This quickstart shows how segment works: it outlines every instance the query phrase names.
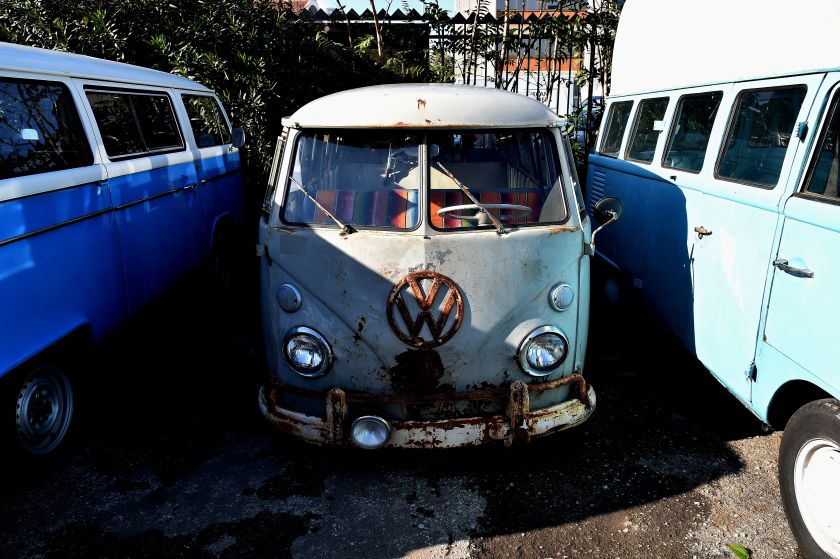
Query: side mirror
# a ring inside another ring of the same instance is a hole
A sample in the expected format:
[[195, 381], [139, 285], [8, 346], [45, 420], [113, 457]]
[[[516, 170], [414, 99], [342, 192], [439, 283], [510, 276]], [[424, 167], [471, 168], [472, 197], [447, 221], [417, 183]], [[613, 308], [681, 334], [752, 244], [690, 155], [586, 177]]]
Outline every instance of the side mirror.
[[594, 255], [595, 243], [596, 236], [602, 229], [618, 220], [623, 211], [623, 205], [619, 199], [614, 197], [606, 197], [595, 204], [594, 210], [595, 218], [602, 224], [592, 232], [591, 239], [585, 252], [590, 256]]
[[618, 220], [623, 212], [623, 205], [619, 199], [614, 197], [606, 197], [597, 202], [594, 209], [595, 216], [602, 225], [603, 226]]
[[231, 134], [231, 143], [234, 148], [240, 148], [244, 146], [246, 141], [244, 128], [237, 127], [232, 129]]

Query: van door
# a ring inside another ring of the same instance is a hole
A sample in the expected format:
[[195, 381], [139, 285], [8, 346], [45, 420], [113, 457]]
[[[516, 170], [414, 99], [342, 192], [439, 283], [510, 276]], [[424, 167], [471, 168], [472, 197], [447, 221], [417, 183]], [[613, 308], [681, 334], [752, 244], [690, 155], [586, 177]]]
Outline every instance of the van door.
[[840, 283], [840, 261], [835, 254], [840, 242], [840, 120], [840, 92], [836, 88], [815, 144], [801, 187], [785, 204], [783, 232], [774, 265], [772, 289], [765, 331], [766, 342], [830, 386], [840, 388], [840, 376], [836, 364], [837, 318], [840, 314], [840, 298], [836, 295]]
[[815, 75], [737, 84], [732, 110], [714, 171], [714, 180], [704, 181], [701, 187], [705, 193], [701, 207], [688, 225], [688, 234], [696, 239], [692, 256], [693, 280], [693, 315], [696, 353], [701, 362], [732, 392], [743, 401], [749, 401], [754, 359], [762, 308], [773, 256], [773, 248], [781, 221], [778, 207], [785, 194], [785, 185], [802, 142], [794, 134], [795, 125], [806, 118], [824, 75]]
[[179, 127], [169, 94], [164, 90], [144, 91], [86, 86], [85, 91], [99, 134], [100, 149], [105, 160], [122, 248], [129, 312], [132, 312], [160, 293], [176, 279], [197, 263], [198, 255], [200, 205], [194, 196], [198, 180], [192, 158]]
[[[198, 194], [203, 209], [202, 232], [203, 243], [200, 247], [200, 256], [205, 256], [209, 253], [217, 226], [223, 221], [227, 221], [226, 227], [240, 222], [243, 211], [243, 191], [239, 150], [232, 147], [230, 126], [217, 99], [213, 95], [193, 93], [182, 93], [181, 97], [194, 139], [192, 147], [199, 181]], [[224, 233], [233, 233], [228, 228]]]

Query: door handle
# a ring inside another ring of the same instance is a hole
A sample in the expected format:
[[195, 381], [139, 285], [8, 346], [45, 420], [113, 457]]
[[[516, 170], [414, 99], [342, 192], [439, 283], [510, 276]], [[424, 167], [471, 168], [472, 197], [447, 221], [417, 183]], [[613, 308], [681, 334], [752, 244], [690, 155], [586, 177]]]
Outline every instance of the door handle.
[[702, 239], [705, 236], [711, 235], [712, 231], [707, 229], [703, 226], [699, 226], [694, 228], [694, 232], [698, 234], [698, 239]]
[[184, 191], [192, 191], [194, 192], [197, 187], [197, 184], [193, 183], [185, 186], [184, 187]]
[[787, 259], [778, 258], [773, 263], [774, 266], [780, 270], [797, 277], [806, 278], [814, 278], [814, 272], [808, 269], [794, 267], [789, 265]]

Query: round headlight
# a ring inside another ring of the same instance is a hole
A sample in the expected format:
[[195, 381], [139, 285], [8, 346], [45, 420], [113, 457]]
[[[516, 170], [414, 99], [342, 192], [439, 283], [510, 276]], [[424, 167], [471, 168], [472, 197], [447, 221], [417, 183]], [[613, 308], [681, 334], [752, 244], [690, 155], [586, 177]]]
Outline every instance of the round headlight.
[[547, 376], [563, 364], [568, 354], [568, 341], [560, 330], [552, 326], [543, 326], [534, 330], [525, 337], [520, 345], [518, 353], [518, 362], [523, 371], [532, 376]]
[[283, 343], [284, 355], [288, 363], [295, 372], [306, 377], [316, 377], [325, 374], [329, 369], [332, 363], [332, 354], [325, 338], [315, 330], [303, 326], [299, 326], [292, 329], [286, 336]]
[[552, 288], [549, 294], [549, 303], [552, 308], [557, 311], [560, 312], [564, 311], [570, 307], [574, 300], [574, 290], [569, 284], [561, 283]]

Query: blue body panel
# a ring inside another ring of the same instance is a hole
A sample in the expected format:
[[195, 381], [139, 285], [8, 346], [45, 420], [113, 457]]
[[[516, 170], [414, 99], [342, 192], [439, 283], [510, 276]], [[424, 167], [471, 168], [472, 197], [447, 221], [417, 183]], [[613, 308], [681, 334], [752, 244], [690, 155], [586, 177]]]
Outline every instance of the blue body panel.
[[93, 341], [99, 339], [127, 315], [119, 238], [113, 212], [109, 211], [110, 204], [108, 188], [100, 183], [94, 183], [0, 203], [0, 237], [5, 242], [0, 248], [0, 330], [0, 376], [75, 330], [85, 327]]
[[175, 279], [183, 275], [199, 261], [199, 228], [202, 220], [200, 203], [194, 190], [184, 190], [185, 186], [198, 184], [194, 163], [190, 162], [125, 175], [109, 179], [116, 212], [116, 218], [121, 240], [129, 311], [133, 312], [163, 291]]
[[208, 181], [199, 188], [184, 190], [185, 186], [198, 185], [199, 174], [193, 161], [114, 177], [110, 179], [0, 202], [0, 322], [0, 377], [72, 333], [82, 331], [90, 343], [98, 341], [114, 327], [210, 254], [213, 228], [220, 218], [229, 217], [240, 228], [243, 224], [244, 199], [238, 152], [202, 160]]

